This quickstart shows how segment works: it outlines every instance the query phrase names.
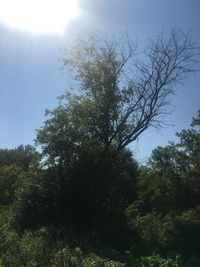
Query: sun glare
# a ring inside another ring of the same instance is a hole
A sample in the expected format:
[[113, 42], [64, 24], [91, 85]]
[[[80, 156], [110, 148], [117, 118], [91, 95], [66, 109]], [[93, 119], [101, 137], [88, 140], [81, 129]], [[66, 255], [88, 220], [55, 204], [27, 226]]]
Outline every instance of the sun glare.
[[8, 25], [11, 27], [17, 28], [28, 31], [39, 32], [57, 32], [59, 33], [63, 31], [68, 22], [78, 14], [78, 6], [76, 0], [0, 0], [0, 20], [4, 21]]

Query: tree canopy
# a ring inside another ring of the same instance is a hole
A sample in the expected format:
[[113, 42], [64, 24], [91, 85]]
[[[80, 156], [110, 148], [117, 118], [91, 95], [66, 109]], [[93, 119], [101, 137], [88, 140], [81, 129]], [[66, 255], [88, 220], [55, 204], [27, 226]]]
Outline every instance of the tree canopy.
[[[56, 149], [61, 150], [67, 146], [69, 151], [72, 147], [78, 149], [81, 143], [86, 143], [95, 140], [102, 144], [105, 150], [110, 146], [114, 146], [119, 150], [124, 148], [139, 137], [141, 133], [151, 126], [156, 127], [161, 127], [163, 120], [163, 115], [167, 113], [167, 107], [169, 103], [169, 98], [175, 91], [175, 86], [186, 78], [187, 75], [196, 69], [195, 64], [197, 51], [191, 42], [189, 36], [177, 31], [173, 30], [168, 38], [158, 37], [151, 41], [149, 46], [143, 56], [143, 63], [138, 57], [135, 43], [134, 43], [126, 36], [121, 40], [116, 39], [99, 41], [94, 38], [89, 42], [79, 41], [68, 51], [63, 66], [71, 69], [75, 75], [78, 87], [74, 87], [74, 92], [80, 92], [69, 96], [69, 94], [63, 96], [64, 100], [55, 110], [47, 112], [50, 117], [38, 132], [37, 140], [43, 147], [45, 153], [50, 155], [56, 151]], [[64, 152], [60, 151], [59, 156]], [[71, 155], [75, 154], [70, 151]]]

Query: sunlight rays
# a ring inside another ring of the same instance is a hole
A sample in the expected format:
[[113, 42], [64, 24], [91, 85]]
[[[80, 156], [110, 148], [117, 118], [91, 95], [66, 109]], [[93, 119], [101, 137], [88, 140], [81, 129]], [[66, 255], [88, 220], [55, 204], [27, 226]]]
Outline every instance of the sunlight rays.
[[78, 15], [78, 6], [77, 1], [73, 0], [26, 0], [5, 0], [7, 1], [0, 0], [0, 20], [1, 20], [11, 27], [17, 28], [22, 30], [36, 32], [52, 32], [61, 33], [65, 28], [69, 21]]

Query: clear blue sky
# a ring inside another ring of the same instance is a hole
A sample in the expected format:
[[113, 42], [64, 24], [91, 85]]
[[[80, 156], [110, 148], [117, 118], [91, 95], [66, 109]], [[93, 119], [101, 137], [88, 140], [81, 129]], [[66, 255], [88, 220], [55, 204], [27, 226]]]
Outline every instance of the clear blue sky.
[[[0, 21], [0, 125], [1, 129], [0, 134], [0, 148], [12, 148], [22, 144], [32, 144], [35, 137], [35, 130], [41, 126], [45, 119], [44, 112], [46, 108], [52, 108], [57, 105], [57, 101], [56, 97], [60, 95], [67, 89], [68, 83], [67, 73], [61, 73], [63, 52], [62, 49], [79, 37], [84, 38], [91, 35], [96, 34], [108, 36], [113, 32], [118, 33], [126, 29], [132, 36], [138, 40], [138, 47], [143, 48], [148, 43], [148, 39], [161, 32], [169, 29], [172, 27], [176, 27], [186, 31], [192, 29], [192, 40], [200, 46], [200, 33], [199, 29], [200, 21], [200, 0], [79, 0], [81, 13], [68, 26], [64, 34], [49, 34], [45, 33], [41, 34], [26, 32], [10, 28]], [[170, 109], [173, 113], [165, 119], [175, 126], [162, 129], [159, 134], [153, 130], [149, 130], [141, 136], [139, 141], [132, 145], [134, 153], [139, 160], [143, 161], [157, 145], [166, 145], [168, 141], [174, 139], [175, 132], [179, 131], [183, 128], [189, 127], [192, 118], [200, 107], [200, 75], [199, 73], [190, 77], [184, 85], [177, 88], [176, 96], [171, 97], [173, 106]]]

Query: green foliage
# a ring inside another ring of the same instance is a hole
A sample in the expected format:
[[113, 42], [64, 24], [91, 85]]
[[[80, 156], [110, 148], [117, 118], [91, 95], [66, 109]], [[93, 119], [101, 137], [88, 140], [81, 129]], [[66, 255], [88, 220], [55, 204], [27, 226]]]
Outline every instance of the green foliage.
[[0, 205], [8, 205], [12, 203], [16, 198], [17, 193], [19, 190], [26, 182], [32, 174], [37, 172], [39, 167], [39, 163], [40, 157], [39, 153], [37, 153], [34, 147], [28, 145], [26, 146], [19, 146], [19, 148], [7, 150], [9, 149], [0, 150]]
[[75, 248], [74, 251], [67, 247], [66, 247], [59, 250], [58, 251], [55, 255], [54, 259], [52, 261], [52, 267], [70, 266], [74, 267], [77, 266], [81, 267], [82, 265], [83, 259], [83, 255], [82, 251], [78, 248]]
[[158, 253], [169, 250], [174, 240], [173, 233], [172, 235], [174, 228], [174, 223], [172, 218], [168, 214], [163, 217], [161, 214], [156, 214], [155, 212], [143, 214], [142, 216], [138, 211], [136, 217], [132, 214], [131, 208], [130, 206], [128, 211], [129, 217], [129, 219], [130, 227], [135, 230], [138, 234], [140, 238], [140, 245], [143, 249], [142, 253], [149, 254], [153, 252]]
[[[109, 40], [100, 40], [93, 37], [88, 43], [80, 40], [73, 46], [64, 59], [64, 66], [73, 72], [76, 81], [80, 90], [80, 95], [72, 105], [66, 105], [67, 110], [72, 111], [75, 116], [77, 124], [84, 137], [97, 139], [107, 147], [116, 145], [118, 149], [122, 149], [138, 138], [141, 133], [151, 126], [159, 127], [161, 123], [159, 117], [163, 115], [168, 102], [168, 98], [174, 91], [174, 85], [183, 80], [187, 74], [195, 70], [194, 60], [197, 52], [193, 45], [191, 44], [189, 36], [182, 33], [180, 31], [172, 30], [168, 39], [159, 37], [151, 42], [143, 57], [146, 60], [143, 62], [136, 57], [136, 44], [126, 35], [120, 37], [120, 41], [116, 37]], [[74, 121], [72, 116], [72, 122], [72, 126]]]
[[156, 253], [163, 255], [168, 255], [181, 254], [183, 262], [187, 267], [187, 262], [194, 261], [199, 261], [199, 254], [200, 238], [199, 240], [200, 222], [199, 212], [200, 200], [199, 196], [200, 194], [200, 171], [198, 161], [199, 158], [200, 144], [199, 119], [194, 119], [193, 128], [188, 130], [184, 130], [176, 135], [180, 137], [180, 142], [176, 144], [172, 143], [165, 147], [158, 147], [153, 152], [148, 165], [141, 168], [140, 174], [137, 180], [137, 185], [138, 199], [126, 209], [126, 212], [130, 227], [138, 234], [143, 253], [149, 254]]
[[78, 247], [73, 250], [68, 249], [70, 248], [65, 247], [57, 252], [53, 260], [52, 267], [63, 267], [67, 266], [76, 267], [123, 267], [126, 265], [125, 264], [115, 261], [110, 260], [106, 258], [102, 258], [94, 254], [88, 255], [84, 255], [82, 251]]
[[[56, 210], [56, 206], [55, 195], [57, 193], [57, 187], [60, 186], [56, 184], [56, 180], [51, 176], [46, 177], [44, 171], [45, 170], [41, 170], [37, 173], [32, 175], [31, 179], [21, 188], [18, 194], [18, 197], [14, 204], [14, 214], [12, 218], [12, 226], [19, 231], [23, 231], [26, 229], [30, 229], [39, 228], [44, 225], [48, 225], [52, 223], [51, 218], [51, 214]], [[53, 215], [56, 217], [56, 214]]]
[[174, 237], [176, 241], [176, 245], [178, 248], [182, 253], [184, 259], [189, 259], [192, 255], [193, 257], [199, 255], [200, 238], [199, 234], [200, 230], [200, 208], [199, 206], [192, 209], [185, 210], [185, 211], [175, 217], [175, 226]]
[[177, 255], [176, 259], [167, 259], [163, 258], [159, 255], [152, 255], [154, 256], [142, 257], [141, 258], [136, 265], [138, 267], [181, 267], [181, 265], [179, 263], [179, 258]]
[[[199, 132], [194, 128], [192, 133], [188, 130], [180, 133], [180, 143], [176, 144], [172, 143], [164, 148], [158, 147], [153, 153], [148, 165], [141, 168], [138, 178], [137, 165], [128, 150], [117, 151], [111, 148], [102, 155], [103, 147], [92, 141], [82, 146], [77, 153], [78, 157], [68, 166], [63, 156], [62, 161], [55, 162], [43, 171], [37, 172], [21, 190], [15, 203], [13, 222], [17, 229], [24, 231], [24, 229], [33, 229], [25, 232], [21, 237], [16, 233], [8, 229], [3, 231], [2, 237], [2, 249], [4, 253], [2, 257], [3, 263], [12, 266], [14, 262], [21, 266], [40, 266], [41, 261], [44, 266], [69, 266], [183, 266], [189, 267], [198, 266], [200, 241], [199, 236], [200, 227], [199, 188], [199, 167], [198, 163], [199, 149]], [[54, 229], [60, 231], [61, 227], [68, 227], [70, 231], [62, 233], [62, 238], [57, 235], [48, 239], [35, 230], [45, 225], [54, 225]], [[175, 258], [176, 254], [182, 256], [179, 260]], [[80, 243], [80, 249], [73, 249]], [[191, 141], [195, 138], [194, 145]]]
[[102, 160], [98, 163], [99, 157], [98, 151], [91, 148], [84, 152], [69, 171], [66, 165], [65, 170], [60, 166], [57, 168], [50, 168], [43, 173], [40, 177], [36, 177], [21, 191], [15, 204], [15, 215], [13, 220], [13, 224], [18, 230], [29, 229], [34, 229], [43, 226], [52, 225], [61, 225], [72, 226], [75, 230], [92, 236], [96, 236], [96, 239], [104, 240], [108, 246], [112, 244], [117, 247], [122, 247], [126, 244], [128, 245], [127, 239], [128, 231], [124, 210], [136, 197], [134, 180], [137, 173], [137, 165], [132, 158], [130, 151], [124, 151], [116, 154], [115, 151], [106, 154]]
[[48, 259], [49, 248], [45, 242], [44, 238], [35, 234], [28, 232], [26, 232], [21, 239], [17, 234], [13, 234], [9, 239], [8, 237], [7, 246], [7, 250], [3, 256], [2, 259], [3, 264], [5, 267], [10, 266], [45, 266], [46, 262]]
[[6, 165], [0, 166], [0, 205], [7, 205], [11, 203], [15, 200], [17, 190], [22, 186], [24, 175], [24, 173], [20, 167], [15, 164], [11, 164], [13, 165]]
[[10, 218], [12, 217], [12, 212], [11, 208], [7, 207], [1, 207], [0, 210], [0, 258], [2, 257], [6, 250], [6, 247], [7, 241], [11, 234], [11, 231], [9, 225]]
[[79, 266], [80, 267], [122, 267], [126, 265], [122, 263], [108, 258], [98, 256], [93, 253], [86, 253], [82, 251], [80, 247], [71, 247], [67, 245], [65, 241], [57, 240], [55, 233], [52, 228], [42, 228], [37, 231], [25, 231], [22, 236], [12, 230], [7, 232], [6, 243], [4, 243], [4, 251], [1, 256], [2, 256], [2, 263], [4, 267], [13, 267], [17, 266], [26, 267], [41, 267], [63, 267], [68, 266], [75, 267]]
[[42, 170], [37, 167], [25, 170], [19, 163], [1, 164], [1, 174], [2, 206], [0, 212], [0, 256], [3, 267], [25, 266], [62, 267], [66, 266], [95, 267], [149, 266], [178, 267], [198, 267], [200, 260], [199, 253], [200, 241], [199, 234], [200, 230], [199, 175], [199, 163], [200, 139], [197, 118], [191, 130], [185, 130], [178, 134], [180, 142], [176, 144], [172, 143], [163, 148], [160, 147], [153, 151], [149, 164], [138, 169], [137, 165], [128, 149], [119, 151], [112, 147], [105, 151], [103, 145], [94, 140], [83, 143], [76, 152], [76, 156], [68, 166], [67, 161], [68, 155], [62, 155], [54, 161], [48, 159], [46, 167]]
[[7, 240], [6, 244], [4, 245], [6, 249], [2, 256], [2, 262], [3, 266], [8, 267], [20, 266], [25, 267], [32, 266], [49, 266], [51, 257], [51, 242], [47, 238], [45, 229], [41, 229], [40, 231], [34, 232], [26, 232], [21, 236], [14, 231], [10, 231]]
[[[64, 61], [64, 65], [73, 68], [80, 90], [76, 95], [67, 94], [60, 98], [60, 105], [52, 111], [47, 111], [48, 118], [37, 132], [37, 143], [41, 145], [43, 158], [42, 164], [40, 164], [41, 157], [32, 146], [23, 146], [9, 150], [0, 150], [0, 259], [4, 267], [35, 267], [93, 267], [195, 267], [199, 266], [200, 228], [200, 144], [200, 112], [192, 124], [192, 129], [184, 130], [177, 134], [180, 140], [178, 144], [172, 143], [165, 147], [159, 147], [153, 151], [148, 164], [139, 168], [127, 146], [149, 127], [160, 125], [160, 117], [163, 113], [168, 102], [168, 96], [173, 93], [173, 85], [183, 80], [186, 74], [194, 70], [193, 65], [194, 49], [188, 37], [178, 32], [172, 31], [168, 41], [159, 38], [151, 44], [147, 52], [147, 62], [134, 64], [135, 47], [129, 39], [125, 39], [125, 48], [117, 41], [97, 43], [95, 39], [89, 44], [80, 42], [72, 48], [72, 52]], [[136, 66], [130, 73], [130, 66]]]
[[14, 149], [0, 149], [0, 166], [4, 166], [5, 165], [7, 166], [15, 164], [16, 165], [20, 167], [24, 170], [28, 170], [30, 167], [34, 167], [38, 165], [40, 158], [40, 156], [38, 152], [37, 153], [35, 149], [33, 146], [29, 145], [25, 146], [22, 145]]

